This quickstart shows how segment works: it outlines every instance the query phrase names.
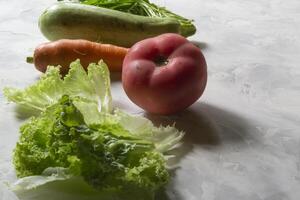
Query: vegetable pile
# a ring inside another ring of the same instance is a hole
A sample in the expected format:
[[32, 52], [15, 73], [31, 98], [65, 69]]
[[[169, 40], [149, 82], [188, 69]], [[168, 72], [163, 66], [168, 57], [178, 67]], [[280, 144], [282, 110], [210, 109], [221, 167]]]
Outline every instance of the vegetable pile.
[[[5, 88], [4, 93], [7, 98], [35, 114], [20, 129], [21, 134], [14, 153], [14, 163], [19, 177], [25, 177], [27, 181], [29, 176], [47, 174], [51, 176], [59, 172], [65, 174], [64, 179], [69, 179], [73, 177], [81, 177], [94, 188], [101, 191], [108, 191], [116, 193], [121, 192], [129, 188], [144, 191], [153, 198], [156, 191], [165, 185], [170, 178], [166, 167], [166, 157], [162, 154], [174, 148], [184, 134], [172, 126], [164, 127], [156, 127], [148, 120], [142, 117], [132, 116], [118, 109], [112, 109], [112, 103], [110, 89], [109, 72], [106, 65], [102, 62], [98, 64], [90, 64], [87, 74], [78, 60], [71, 64], [69, 73], [62, 80], [58, 67], [49, 67], [44, 76], [35, 84], [23, 90], [11, 88]], [[38, 186], [34, 182], [30, 185]]]
[[14, 151], [13, 160], [18, 178], [15, 191], [25, 191], [57, 181], [66, 181], [81, 180], [92, 190], [108, 195], [108, 199], [125, 199], [152, 200], [157, 192], [167, 184], [170, 178], [167, 166], [170, 151], [178, 145], [184, 134], [173, 126], [154, 126], [150, 120], [140, 116], [133, 116], [113, 107], [110, 85], [110, 72], [122, 72], [122, 85], [129, 99], [146, 111], [157, 114], [173, 114], [187, 108], [201, 96], [205, 88], [207, 79], [206, 62], [200, 50], [185, 38], [194, 34], [196, 29], [191, 20], [185, 18], [145, 0], [70, 0], [56, 3], [44, 11], [39, 18], [39, 27], [44, 36], [51, 41], [40, 45], [35, 50], [33, 57], [28, 57], [26, 62], [32, 62], [38, 70], [44, 73], [36, 83], [24, 89], [4, 88], [4, 94], [8, 100], [17, 104], [30, 118], [21, 126], [19, 140]]

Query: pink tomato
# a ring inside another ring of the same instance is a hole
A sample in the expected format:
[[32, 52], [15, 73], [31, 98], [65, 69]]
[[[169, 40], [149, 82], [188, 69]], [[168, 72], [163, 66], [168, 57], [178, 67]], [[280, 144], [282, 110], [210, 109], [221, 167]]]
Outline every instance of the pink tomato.
[[130, 100], [143, 109], [151, 113], [160, 114], [173, 114], [188, 107], [198, 100], [204, 91], [207, 80], [207, 68], [205, 59], [199, 48], [180, 35], [171, 33], [167, 33], [159, 36], [143, 40], [132, 46], [124, 59], [122, 73], [122, 81], [123, 87]]

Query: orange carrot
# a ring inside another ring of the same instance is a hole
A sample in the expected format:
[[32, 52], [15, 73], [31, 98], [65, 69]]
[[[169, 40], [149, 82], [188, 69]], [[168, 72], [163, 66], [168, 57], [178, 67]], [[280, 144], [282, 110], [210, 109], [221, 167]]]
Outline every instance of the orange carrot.
[[[52, 42], [48, 42], [40, 45], [35, 49], [33, 58], [32, 60], [35, 65], [36, 69], [42, 72], [46, 71], [48, 65], [52, 65], [54, 66], [61, 65], [61, 74], [66, 74], [68, 71], [70, 63], [79, 58], [82, 66], [86, 69], [90, 63], [95, 62], [97, 63], [101, 59], [107, 64], [110, 71], [119, 72], [122, 70], [122, 66], [123, 60], [129, 49], [121, 47], [108, 44], [102, 44], [79, 39], [74, 40], [66, 39], [62, 39]], [[28, 60], [30, 63], [30, 58]]]

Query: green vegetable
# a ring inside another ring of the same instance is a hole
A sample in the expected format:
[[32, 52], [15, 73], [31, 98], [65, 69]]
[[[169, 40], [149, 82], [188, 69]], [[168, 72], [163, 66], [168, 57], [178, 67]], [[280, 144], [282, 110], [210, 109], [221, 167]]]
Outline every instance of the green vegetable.
[[84, 4], [97, 6], [111, 9], [129, 13], [144, 16], [152, 17], [171, 18], [178, 21], [180, 24], [180, 31], [183, 36], [188, 36], [193, 35], [196, 31], [196, 27], [193, 25], [192, 20], [190, 20], [174, 13], [170, 11], [163, 7], [158, 6], [152, 3], [148, 0], [79, 0], [80, 2]]
[[153, 199], [156, 191], [163, 187], [169, 180], [169, 175], [167, 170], [165, 153], [176, 146], [184, 134], [172, 126], [162, 127], [155, 127], [149, 120], [139, 116], [133, 116], [117, 109], [112, 109], [109, 74], [107, 67], [102, 61], [97, 64], [90, 64], [87, 74], [80, 64], [79, 59], [71, 64], [69, 73], [64, 79], [60, 79], [59, 68], [49, 67], [45, 75], [35, 84], [23, 90], [7, 88], [3, 92], [8, 99], [33, 111], [39, 111], [38, 115], [30, 118], [20, 129], [21, 134], [14, 152], [14, 163], [18, 176], [23, 178], [19, 180], [16, 190], [27, 190], [47, 184], [54, 181], [62, 180], [81, 179], [95, 190], [107, 194], [123, 196], [121, 199]]
[[77, 60], [70, 64], [70, 70], [63, 80], [59, 72], [59, 68], [53, 66], [49, 66], [47, 71], [37, 83], [24, 89], [25, 90], [6, 87], [3, 91], [4, 95], [8, 98], [8, 100], [16, 103], [33, 111], [44, 111], [49, 106], [57, 102], [65, 94], [72, 97], [77, 96], [83, 97], [86, 100], [99, 104], [98, 108], [105, 112], [110, 112], [112, 108], [111, 103], [112, 99], [110, 89], [109, 71], [106, 65], [103, 61], [100, 61], [98, 65], [93, 63], [88, 66], [88, 75], [82, 67], [79, 60]]
[[180, 33], [180, 25], [178, 21], [167, 18], [153, 18], [135, 15], [114, 10], [94, 6], [75, 3], [60, 2], [50, 7], [40, 16], [39, 23], [39, 27], [44, 36], [50, 40], [67, 39], [83, 39], [105, 43], [108, 43], [121, 46], [130, 47], [135, 43], [143, 39], [169, 32], [176, 33]]
[[155, 150], [154, 143], [139, 137], [133, 135], [118, 123], [108, 120], [105, 122], [88, 126], [84, 121], [83, 116], [73, 103], [69, 96], [63, 96], [58, 103], [48, 108], [38, 118], [33, 118], [21, 127], [21, 135], [14, 154], [14, 163], [19, 177], [22, 177], [42, 174], [44, 170], [50, 167], [61, 167], [66, 169], [68, 174], [74, 176], [81, 176], [91, 185], [98, 189], [105, 190], [115, 190], [130, 185], [137, 188], [142, 188], [146, 190], [155, 191], [167, 183], [169, 176], [165, 166], [165, 161], [161, 153]]

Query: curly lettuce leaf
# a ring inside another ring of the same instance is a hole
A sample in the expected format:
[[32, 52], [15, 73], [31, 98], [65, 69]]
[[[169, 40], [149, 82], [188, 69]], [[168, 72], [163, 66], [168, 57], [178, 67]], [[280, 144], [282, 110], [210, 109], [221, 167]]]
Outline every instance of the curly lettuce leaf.
[[175, 148], [180, 145], [180, 142], [184, 135], [184, 132], [177, 129], [173, 126], [164, 126], [156, 127], [149, 119], [136, 115], [132, 115], [125, 112], [121, 110], [116, 108], [112, 113], [98, 112], [96, 104], [91, 103], [83, 101], [76, 101], [72, 102], [83, 115], [85, 123], [89, 124], [102, 123], [119, 124], [125, 129], [130, 132], [130, 134], [143, 139], [150, 141], [154, 144], [156, 150], [162, 153], [165, 153]]
[[47, 106], [57, 102], [57, 101], [65, 91], [63, 81], [59, 72], [59, 68], [49, 67], [46, 73], [42, 75], [40, 80], [35, 84], [25, 89], [25, 90], [8, 87], [4, 88], [3, 92], [7, 99], [12, 102], [16, 103], [19, 105], [30, 108], [39, 112], [44, 110]]
[[[45, 183], [41, 183], [49, 177], [47, 176], [33, 176], [31, 177], [27, 177], [26, 183], [27, 184], [23, 183], [22, 187], [18, 187], [14, 191], [17, 196], [22, 200], [79, 200], [130, 200], [134, 199], [141, 200], [153, 200], [154, 198], [153, 193], [150, 191], [134, 188], [128, 186], [125, 191], [116, 192], [112, 190], [113, 191], [100, 191], [95, 189], [85, 182], [82, 177], [74, 177], [62, 180], [60, 179]], [[26, 187], [27, 186], [34, 182], [41, 185], [32, 188]]]
[[60, 181], [67, 180], [71, 178], [71, 176], [66, 173], [66, 169], [65, 168], [55, 167], [57, 168], [48, 167], [50, 168], [46, 168], [41, 175], [30, 176], [17, 180], [17, 182], [15, 182], [13, 187], [15, 192], [16, 191], [31, 190], [36, 188], [42, 185], [44, 185], [48, 183], [56, 181]]
[[116, 109], [115, 112], [115, 116], [119, 124], [120, 124], [127, 130], [132, 134], [138, 137], [141, 137], [154, 143], [156, 150], [162, 153], [168, 152], [180, 144], [179, 142], [184, 137], [184, 132], [176, 129], [175, 126], [165, 126], [155, 127], [152, 122], [148, 119], [140, 116], [129, 115], [129, 114], [120, 110]]
[[45, 111], [46, 108], [54, 104], [64, 95], [81, 97], [97, 104], [99, 111], [108, 112], [112, 111], [112, 100], [110, 90], [110, 80], [108, 68], [102, 60], [97, 64], [91, 63], [88, 68], [88, 73], [84, 70], [78, 59], [70, 64], [70, 69], [68, 74], [62, 79], [59, 70], [60, 67], [49, 66], [45, 74], [42, 75], [41, 79], [31, 86], [23, 90], [7, 87], [2, 91], [9, 101], [13, 102], [21, 106], [40, 112]]
[[[56, 168], [65, 169], [64, 173], [68, 176], [73, 177], [82, 177], [91, 186], [100, 191], [112, 191], [119, 193], [125, 190], [129, 187], [134, 189], [148, 191], [152, 194], [167, 183], [169, 179], [169, 175], [166, 166], [166, 162], [163, 154], [157, 151], [155, 144], [151, 141], [131, 133], [120, 124], [109, 120], [96, 124], [87, 125], [82, 114], [73, 103], [72, 97], [65, 95], [55, 104], [49, 107], [38, 117], [34, 117], [21, 127], [21, 133], [19, 141], [14, 152], [14, 163], [19, 177], [24, 177], [33, 176], [29, 180], [33, 181], [30, 185], [36, 186], [45, 184], [49, 182], [58, 180], [57, 176], [53, 176], [54, 172], [51, 176], [43, 178], [36, 177], [36, 176], [45, 174], [45, 170]], [[114, 114], [109, 117], [114, 118]], [[26, 181], [28, 187], [28, 180]]]
[[165, 126], [156, 127], [149, 119], [136, 115], [131, 115], [121, 110], [117, 109], [114, 110], [113, 114], [105, 113], [101, 112], [97, 112], [96, 105], [88, 102], [80, 101], [74, 101], [74, 106], [75, 104], [77, 108], [83, 115], [84, 119], [87, 124], [102, 123], [120, 124], [123, 128], [130, 132], [130, 134], [143, 139], [150, 141], [155, 145], [155, 149], [160, 152], [163, 153], [167, 152], [180, 145], [180, 142], [184, 135], [184, 132], [177, 129], [173, 126]]

